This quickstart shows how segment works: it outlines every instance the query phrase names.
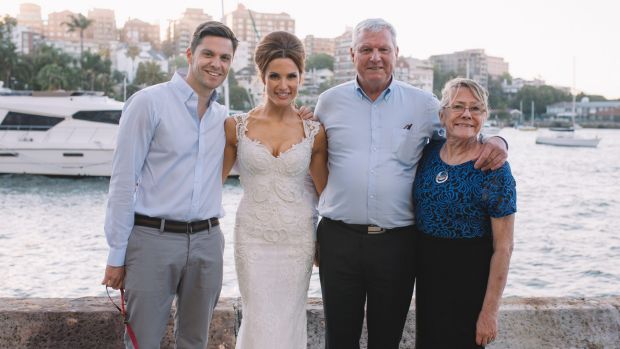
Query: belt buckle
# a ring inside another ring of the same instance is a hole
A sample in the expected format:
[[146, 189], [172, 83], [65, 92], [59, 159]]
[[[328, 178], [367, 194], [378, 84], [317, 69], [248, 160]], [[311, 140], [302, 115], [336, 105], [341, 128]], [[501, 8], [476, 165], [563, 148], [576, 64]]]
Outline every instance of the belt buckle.
[[193, 234], [193, 229], [192, 222], [188, 222], [186, 228], [186, 233], [191, 234]]
[[386, 232], [386, 229], [375, 225], [369, 225], [367, 230], [368, 234], [380, 234]]

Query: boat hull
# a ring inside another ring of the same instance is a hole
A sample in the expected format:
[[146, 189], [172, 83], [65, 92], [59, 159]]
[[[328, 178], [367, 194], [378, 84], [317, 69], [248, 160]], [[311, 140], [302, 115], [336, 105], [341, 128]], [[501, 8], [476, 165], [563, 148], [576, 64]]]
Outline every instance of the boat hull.
[[536, 144], [551, 145], [555, 146], [572, 147], [590, 147], [594, 148], [598, 146], [600, 139], [598, 138], [582, 138], [584, 139], [576, 138], [570, 138], [548, 137], [536, 137]]
[[111, 176], [113, 149], [25, 149], [5, 149], [0, 152], [0, 173], [31, 174], [69, 176]]

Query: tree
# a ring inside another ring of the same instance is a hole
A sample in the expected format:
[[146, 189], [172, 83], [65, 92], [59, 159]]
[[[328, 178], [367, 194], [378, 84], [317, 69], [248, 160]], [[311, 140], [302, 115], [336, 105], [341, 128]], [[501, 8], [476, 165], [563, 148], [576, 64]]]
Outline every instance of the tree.
[[313, 54], [307, 57], [306, 62], [306, 71], [309, 71], [313, 69], [317, 69], [317, 70], [326, 68], [333, 71], [334, 67], [334, 57], [324, 53], [319, 53], [317, 54]]
[[582, 92], [576, 95], [576, 100], [579, 101], [583, 98], [585, 97], [589, 99], [589, 101], [593, 102], [598, 101], [607, 101], [607, 98], [601, 95], [589, 95]]
[[15, 45], [11, 39], [11, 34], [17, 23], [16, 19], [7, 15], [2, 19], [0, 19], [0, 76], [5, 82], [8, 87], [11, 87], [10, 84], [14, 69], [18, 66], [19, 60]]
[[172, 41], [168, 40], [164, 40], [161, 44], [161, 49], [164, 56], [168, 59], [170, 59], [176, 52], [175, 48], [175, 44]]
[[76, 16], [71, 14], [69, 22], [61, 22], [68, 27], [67, 32], [74, 32], [79, 31], [80, 39], [80, 65], [83, 57], [83, 49], [84, 31], [95, 21], [85, 17], [83, 14], [80, 13]]
[[229, 94], [230, 102], [230, 108], [237, 110], [248, 110], [252, 105], [249, 98], [249, 94], [247, 90], [243, 87], [236, 85], [238, 86], [229, 86], [230, 90]]
[[[101, 90], [106, 91], [106, 86], [110, 80], [111, 68], [111, 61], [108, 59], [103, 59], [101, 55], [86, 52], [83, 59], [81, 72], [82, 78], [82, 86], [84, 89], [95, 90]], [[104, 82], [104, 85], [101, 84], [97, 82]]]
[[531, 113], [531, 102], [534, 101], [535, 107], [534, 113], [538, 115], [545, 114], [547, 106], [558, 102], [567, 101], [572, 101], [572, 95], [562, 90], [546, 85], [541, 86], [524, 86], [516, 95], [512, 103], [512, 108], [519, 108], [521, 101], [523, 105], [523, 113], [527, 115], [527, 114]]
[[488, 81], [489, 103], [489, 107], [496, 110], [504, 110], [509, 108], [511, 102], [508, 95], [503, 92], [502, 85], [503, 80], [511, 79], [510, 75], [506, 75], [499, 78], [493, 78], [489, 77]]
[[67, 84], [66, 74], [61, 66], [54, 64], [49, 64], [42, 68], [38, 73], [36, 77], [37, 82], [41, 86], [43, 90], [52, 90], [63, 89], [67, 87], [68, 83]]
[[71, 56], [63, 52], [59, 49], [45, 45], [39, 45], [35, 50], [31, 56], [21, 56], [32, 69], [29, 69], [30, 75], [23, 80], [29, 81], [29, 85], [35, 90], [42, 89], [46, 89], [40, 83], [41, 80], [37, 78], [37, 73], [41, 71], [46, 65], [54, 64], [62, 68], [65, 75], [64, 79], [66, 84], [63, 88], [68, 89], [76, 89], [80, 87], [81, 83], [81, 75], [79, 69], [75, 68], [74, 60]]
[[141, 85], [151, 86], [162, 82], [167, 81], [167, 77], [165, 73], [161, 71], [161, 68], [156, 62], [148, 61], [149, 62], [139, 63], [134, 81], [134, 84]]
[[433, 72], [433, 93], [439, 98], [441, 98], [441, 92], [446, 82], [458, 76], [458, 74], [452, 71], [446, 72], [440, 70], [438, 66], [435, 66]]
[[140, 53], [140, 48], [134, 45], [131, 45], [127, 47], [127, 49], [126, 56], [130, 58], [132, 62], [132, 72], [136, 71], [135, 70], [135, 60]]

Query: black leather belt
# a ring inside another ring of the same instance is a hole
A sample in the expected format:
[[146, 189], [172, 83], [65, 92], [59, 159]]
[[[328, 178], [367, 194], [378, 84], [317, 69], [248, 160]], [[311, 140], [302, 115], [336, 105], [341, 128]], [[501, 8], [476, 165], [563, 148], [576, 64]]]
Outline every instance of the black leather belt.
[[219, 225], [219, 221], [218, 218], [212, 218], [204, 220], [191, 222], [185, 222], [166, 219], [151, 217], [136, 213], [134, 220], [135, 225], [159, 229], [166, 232], [183, 233], [191, 234], [200, 232], [205, 230], [209, 230], [214, 227]]
[[392, 231], [396, 231], [413, 227], [414, 226], [410, 226], [391, 228], [383, 228], [375, 225], [353, 224], [346, 223], [342, 221], [338, 220], [334, 220], [324, 217], [322, 219], [341, 225], [345, 226], [350, 229], [361, 234], [370, 234], [368, 235], [388, 233]]

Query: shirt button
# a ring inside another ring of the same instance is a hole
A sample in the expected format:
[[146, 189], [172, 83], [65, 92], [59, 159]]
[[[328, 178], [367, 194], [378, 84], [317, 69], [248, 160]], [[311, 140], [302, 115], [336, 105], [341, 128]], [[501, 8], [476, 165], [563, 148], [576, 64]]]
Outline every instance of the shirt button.
[[373, 199], [374, 199], [375, 196], [374, 195], [370, 195], [370, 198]]
[[372, 147], [372, 151], [376, 151], [378, 149], [376, 147]]
[[371, 174], [375, 174], [375, 171], [373, 170], [370, 171]]

